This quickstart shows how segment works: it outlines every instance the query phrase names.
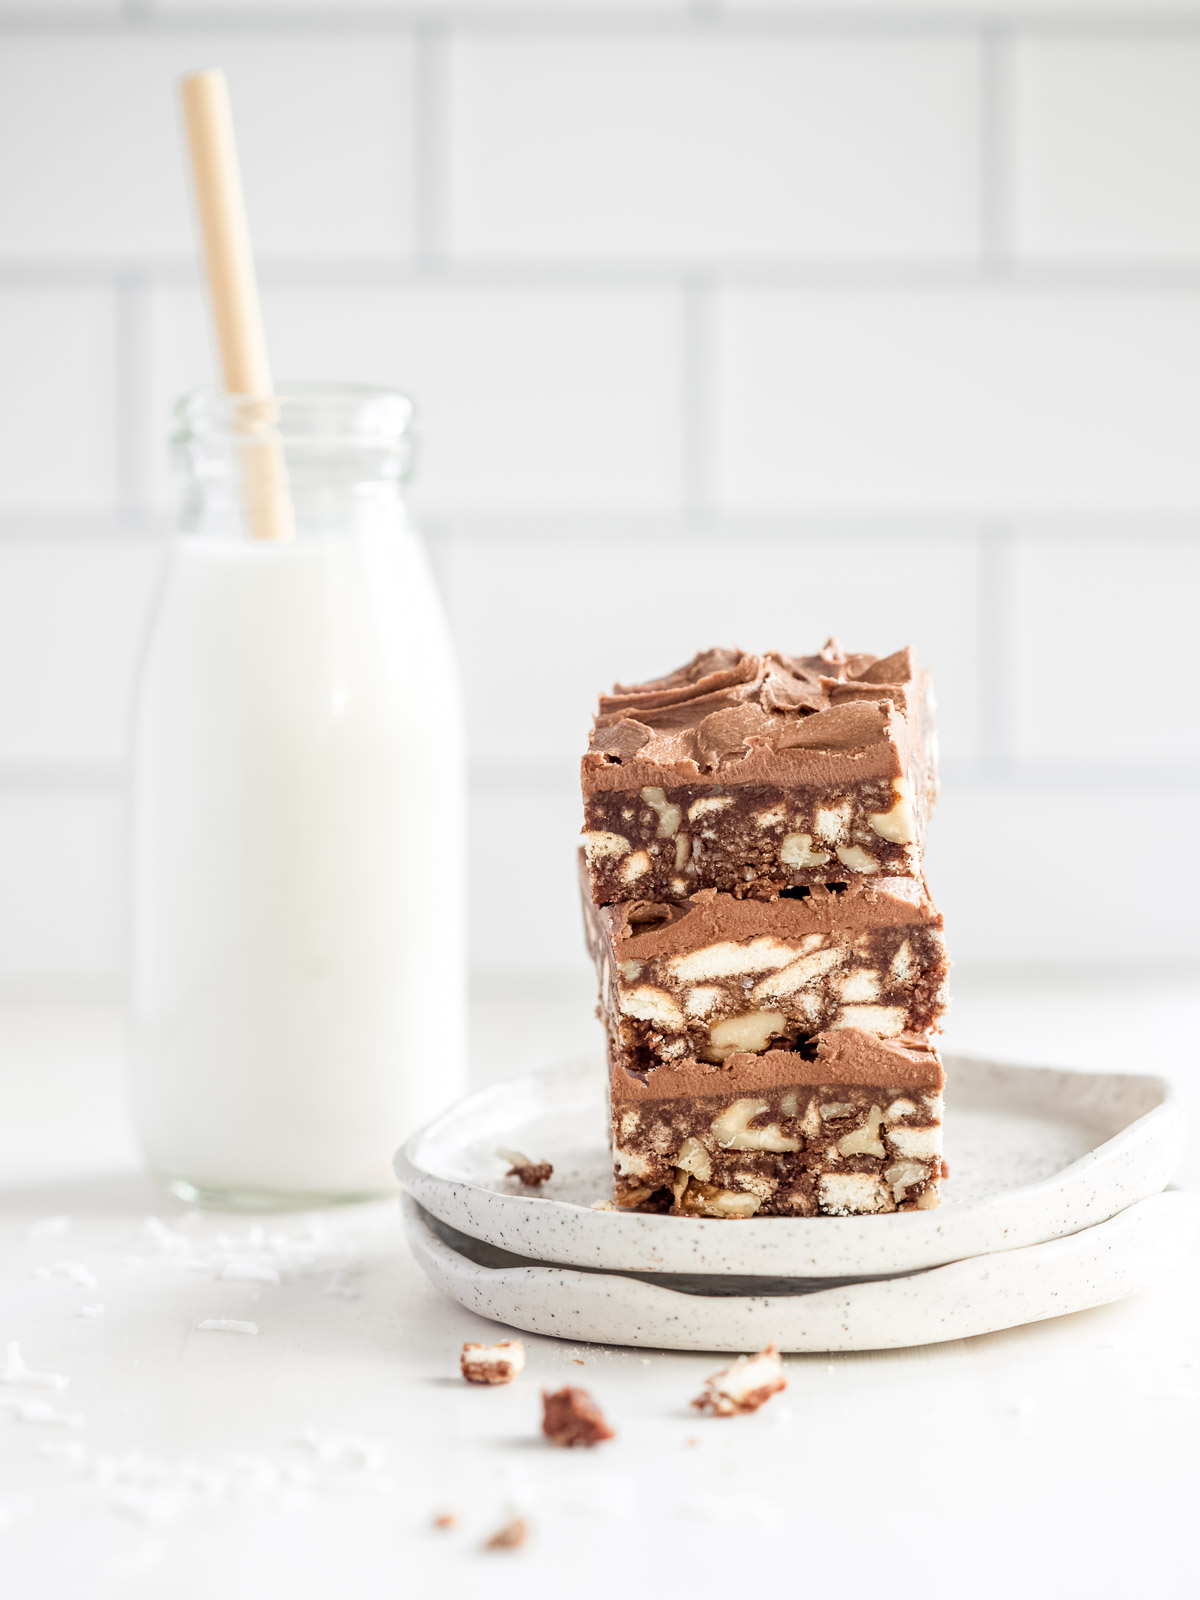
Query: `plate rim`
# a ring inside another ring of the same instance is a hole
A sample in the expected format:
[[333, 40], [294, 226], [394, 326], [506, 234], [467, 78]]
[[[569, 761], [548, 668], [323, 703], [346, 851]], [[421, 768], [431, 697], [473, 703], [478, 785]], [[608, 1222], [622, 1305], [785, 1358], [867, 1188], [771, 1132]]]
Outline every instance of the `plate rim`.
[[[825, 1244], [871, 1248], [885, 1240], [902, 1248], [900, 1272], [930, 1269], [962, 1258], [1066, 1237], [1105, 1220], [1167, 1186], [1181, 1156], [1186, 1128], [1175, 1086], [1161, 1074], [1105, 1071], [1009, 1062], [992, 1057], [953, 1052], [944, 1057], [948, 1066], [1017, 1075], [1142, 1084], [1158, 1092], [1159, 1102], [1050, 1176], [974, 1201], [930, 1211], [847, 1218], [781, 1217], [739, 1219], [735, 1224], [747, 1244], [763, 1249]], [[440, 1219], [466, 1233], [512, 1249], [512, 1241], [494, 1238], [465, 1223], [459, 1208], [485, 1203], [500, 1228], [523, 1234], [560, 1211], [575, 1220], [596, 1219], [597, 1228], [615, 1236], [620, 1223], [643, 1240], [638, 1259], [621, 1264], [605, 1253], [601, 1261], [566, 1259], [560, 1265], [600, 1266], [610, 1271], [695, 1271], [694, 1261], [674, 1267], [660, 1259], [648, 1262], [643, 1257], [659, 1254], [665, 1241], [685, 1238], [674, 1231], [686, 1224], [688, 1239], [727, 1239], [729, 1221], [607, 1211], [550, 1196], [503, 1193], [463, 1179], [444, 1177], [413, 1159], [421, 1142], [471, 1101], [485, 1107], [520, 1087], [597, 1067], [585, 1057], [570, 1057], [471, 1091], [415, 1132], [398, 1149], [392, 1166], [403, 1189]], [[1064, 1225], [1024, 1237], [986, 1249], [937, 1248], [937, 1241], [978, 1222], [985, 1227], [1011, 1209], [1015, 1199], [1026, 1211], [1053, 1196]], [[1157, 1141], [1165, 1150], [1160, 1183], [1157, 1174], [1141, 1192], [1115, 1200], [1103, 1216], [1084, 1214], [1097, 1198], [1093, 1177], [1140, 1147], [1152, 1149]], [[776, 1262], [746, 1262], [724, 1268], [725, 1273], [752, 1276], [788, 1276]], [[809, 1271], [804, 1276], [847, 1275], [843, 1267], [834, 1272]]]
[[[848, 1317], [855, 1307], [846, 1305], [846, 1299], [887, 1301], [907, 1284], [921, 1279], [934, 1292], [964, 1280], [967, 1287], [981, 1262], [996, 1266], [998, 1256], [1009, 1266], [1020, 1256], [1034, 1268], [1078, 1255], [1085, 1235], [1094, 1234], [1097, 1247], [1110, 1242], [1112, 1228], [1147, 1216], [1147, 1209], [1167, 1200], [1178, 1214], [1182, 1202], [1191, 1207], [1193, 1234], [1200, 1233], [1200, 1192], [1192, 1189], [1169, 1189], [1145, 1196], [1104, 1219], [1068, 1235], [986, 1254], [949, 1261], [938, 1267], [869, 1283], [832, 1286], [796, 1298], [767, 1295], [703, 1296], [610, 1271], [589, 1271], [550, 1262], [534, 1262], [517, 1266], [485, 1267], [465, 1257], [431, 1228], [419, 1201], [407, 1192], [400, 1201], [406, 1240], [418, 1263], [439, 1289], [468, 1310], [509, 1327], [520, 1325], [467, 1304], [433, 1277], [421, 1255], [445, 1262], [444, 1276], [461, 1276], [514, 1289], [535, 1282], [569, 1289], [574, 1279], [594, 1288], [594, 1281], [621, 1278], [630, 1297], [650, 1311], [670, 1312], [681, 1325], [688, 1325], [688, 1307], [720, 1305], [783, 1318], [783, 1306], [810, 1308], [822, 1300]], [[853, 1335], [836, 1344], [790, 1344], [790, 1333], [780, 1347], [786, 1352], [909, 1348], [979, 1336], [1075, 1313], [1139, 1293], [1162, 1272], [1160, 1268], [1127, 1288], [1089, 1299], [1085, 1290], [1080, 1304], [1066, 1304], [1032, 1315], [984, 1314], [975, 1329], [937, 1328], [924, 1339], [869, 1340]], [[720, 1344], [673, 1343], [659, 1334], [637, 1345], [615, 1337], [523, 1328], [535, 1336], [633, 1348], [732, 1350], [749, 1348], [744, 1342]]]

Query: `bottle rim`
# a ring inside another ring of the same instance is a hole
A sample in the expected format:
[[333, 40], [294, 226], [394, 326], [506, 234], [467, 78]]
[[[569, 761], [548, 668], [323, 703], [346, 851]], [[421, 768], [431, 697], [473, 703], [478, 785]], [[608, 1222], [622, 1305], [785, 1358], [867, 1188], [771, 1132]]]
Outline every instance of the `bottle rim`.
[[385, 448], [412, 441], [417, 407], [411, 397], [394, 387], [361, 383], [293, 382], [281, 384], [272, 396], [230, 394], [211, 386], [202, 386], [183, 393], [172, 406], [172, 441], [181, 446], [223, 436], [255, 435], [259, 443], [266, 434], [286, 446], [333, 448]]

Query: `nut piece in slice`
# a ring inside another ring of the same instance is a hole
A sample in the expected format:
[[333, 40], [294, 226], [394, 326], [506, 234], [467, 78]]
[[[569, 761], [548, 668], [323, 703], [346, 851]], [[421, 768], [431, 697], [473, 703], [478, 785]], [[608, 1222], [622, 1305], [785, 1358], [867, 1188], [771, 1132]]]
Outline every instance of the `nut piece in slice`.
[[524, 1345], [519, 1341], [504, 1341], [488, 1346], [476, 1343], [463, 1343], [460, 1361], [462, 1377], [471, 1383], [489, 1385], [508, 1384], [525, 1368]]
[[483, 1547], [486, 1550], [508, 1550], [520, 1548], [528, 1539], [529, 1531], [527, 1523], [520, 1516], [514, 1516], [486, 1540]]
[[756, 1411], [773, 1395], [785, 1389], [787, 1382], [780, 1357], [773, 1343], [756, 1355], [740, 1357], [733, 1365], [709, 1377], [706, 1381], [705, 1390], [691, 1402], [694, 1407], [719, 1417]]
[[509, 1163], [509, 1169], [504, 1176], [515, 1179], [525, 1187], [537, 1188], [552, 1176], [553, 1166], [548, 1161], [536, 1162], [517, 1150], [501, 1148], [495, 1152], [499, 1158]]
[[562, 1447], [590, 1447], [615, 1437], [614, 1432], [587, 1390], [574, 1386], [567, 1386], [555, 1392], [543, 1390], [543, 1433], [554, 1445]]

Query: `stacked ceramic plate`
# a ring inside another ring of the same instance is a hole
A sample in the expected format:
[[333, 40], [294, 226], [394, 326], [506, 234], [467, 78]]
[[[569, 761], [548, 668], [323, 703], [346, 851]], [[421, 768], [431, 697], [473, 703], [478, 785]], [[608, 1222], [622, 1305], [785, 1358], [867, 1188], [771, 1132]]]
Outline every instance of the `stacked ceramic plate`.
[[[1166, 1189], [1183, 1147], [1184, 1123], [1163, 1080], [1147, 1076], [1067, 1072], [947, 1056], [945, 1144], [951, 1171], [940, 1209], [875, 1217], [708, 1220], [615, 1212], [612, 1206], [604, 1071], [597, 1062], [562, 1064], [468, 1096], [409, 1142], [396, 1158], [408, 1235], [417, 1259], [433, 1282], [471, 1310], [517, 1329], [579, 1340], [670, 1349], [748, 1350], [772, 1341], [788, 1351], [837, 1351], [905, 1346], [965, 1337], [1085, 1309], [1135, 1293], [1179, 1264], [1200, 1230], [1200, 1195]], [[535, 1193], [509, 1179], [503, 1149], [553, 1164], [553, 1176]]]

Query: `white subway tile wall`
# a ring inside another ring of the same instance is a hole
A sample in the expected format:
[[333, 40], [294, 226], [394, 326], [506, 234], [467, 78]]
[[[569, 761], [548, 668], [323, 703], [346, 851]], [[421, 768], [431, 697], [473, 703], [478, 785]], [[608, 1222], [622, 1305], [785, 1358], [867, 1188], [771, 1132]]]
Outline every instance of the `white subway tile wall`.
[[971, 259], [978, 251], [980, 192], [979, 47], [970, 37], [778, 39], [679, 34], [535, 39], [490, 35], [464, 40], [453, 53], [449, 89], [449, 245], [454, 254], [505, 258], [567, 260], [739, 260], [846, 257]]
[[111, 507], [117, 498], [120, 454], [117, 413], [121, 374], [118, 341], [118, 296], [112, 287], [38, 287], [5, 283], [0, 277], [0, 515]]
[[717, 311], [716, 490], [722, 506], [754, 509], [891, 507], [957, 510], [980, 506], [1007, 513], [1032, 508], [1187, 508], [1200, 499], [1200, 312], [1200, 293], [990, 286], [970, 289], [733, 290], [722, 295]]
[[[1062, 772], [1091, 770], [1100, 775], [1114, 768], [1200, 778], [1200, 712], [1191, 680], [1198, 654], [1197, 604], [1200, 599], [1200, 542], [1186, 534], [1155, 533], [1132, 525], [1119, 532], [1080, 534], [1022, 525], [1013, 549], [1012, 657], [1016, 665], [1012, 683], [1014, 754], [1024, 764]], [[1068, 711], [1046, 693], [1046, 680], [1079, 686]], [[1128, 666], [1122, 668], [1113, 637], [1113, 619], [1119, 617]]]
[[1022, 250], [1032, 258], [1069, 259], [1081, 256], [1170, 261], [1200, 258], [1200, 39], [1172, 37], [1145, 39], [1121, 37], [1086, 40], [1030, 39], [1021, 43], [1015, 61], [1017, 197], [1017, 230]]
[[[682, 315], [678, 297], [660, 288], [491, 287], [411, 285], [404, 287], [267, 287], [263, 308], [274, 368], [280, 376], [396, 383], [415, 396], [420, 406], [422, 442], [417, 489], [427, 509], [470, 511], [572, 507], [674, 510], [682, 505], [682, 424], [679, 394], [683, 357]], [[212, 379], [199, 291], [168, 289], [153, 296], [151, 415], [159, 418], [179, 392]], [[155, 499], [170, 498], [166, 456], [155, 452]]]
[[0, 54], [0, 187], [5, 207], [0, 249], [4, 258], [192, 259], [188, 191], [180, 181], [178, 122], [170, 84], [181, 72], [220, 59], [237, 102], [239, 147], [257, 249], [266, 257], [388, 258], [412, 253], [415, 84], [413, 42], [402, 35], [370, 40], [288, 35], [152, 32], [134, 28], [102, 35], [9, 35]]
[[[770, 649], [781, 640], [884, 639], [906, 629], [921, 641], [922, 654], [938, 674], [941, 735], [950, 767], [970, 772], [984, 753], [977, 640], [981, 610], [979, 548], [970, 525], [934, 537], [915, 529], [829, 533], [793, 527], [776, 533], [730, 528], [714, 535], [688, 528], [623, 530], [618, 523], [576, 527], [557, 522], [538, 535], [509, 528], [501, 536], [460, 531], [454, 542], [451, 591], [466, 681], [484, 683], [495, 666], [499, 632], [506, 667], [526, 697], [536, 684], [536, 712], [515, 750], [511, 717], [498, 717], [483, 697], [469, 701], [469, 733], [474, 759], [486, 769], [533, 759], [545, 775], [574, 778], [597, 689], [618, 674], [624, 681], [642, 680], [691, 657], [699, 641], [737, 642], [747, 648]], [[563, 604], [547, 607], [546, 596], [562, 597]], [[848, 563], [856, 576], [844, 582]]]
[[132, 684], [145, 621], [162, 565], [162, 541], [148, 538], [50, 536], [44, 529], [40, 537], [0, 539], [0, 746], [6, 763], [37, 768], [121, 768], [128, 740]]
[[29, 781], [15, 784], [11, 779], [0, 793], [0, 972], [9, 982], [38, 985], [56, 977], [89, 983], [110, 979], [122, 972], [127, 945], [125, 863], [127, 854], [125, 809], [120, 789], [82, 782], [73, 788]]
[[[130, 685], [170, 523], [165, 411], [175, 395], [212, 374], [170, 80], [188, 67], [223, 64], [231, 80], [276, 371], [286, 376], [396, 382], [419, 399], [425, 439], [416, 493], [469, 685], [473, 960], [480, 970], [581, 968], [575, 882], [576, 766], [594, 693], [613, 679], [657, 673], [717, 640], [807, 651], [833, 631], [857, 649], [914, 644], [937, 672], [946, 783], [931, 846], [931, 874], [962, 962], [1173, 961], [1200, 956], [1200, 929], [1185, 909], [1200, 882], [1191, 842], [1200, 803], [1200, 727], [1190, 690], [1200, 545], [1200, 0], [472, 0], [376, 0], [343, 8], [318, 0], [68, 0], [36, 6], [0, 0], [0, 834], [0, 983], [121, 983], [126, 960], [125, 785]], [[1037, 914], [1014, 888], [1036, 865]], [[504, 716], [485, 696], [505, 685]]]

